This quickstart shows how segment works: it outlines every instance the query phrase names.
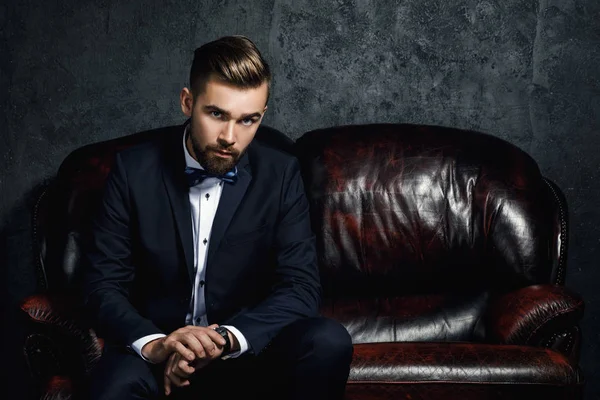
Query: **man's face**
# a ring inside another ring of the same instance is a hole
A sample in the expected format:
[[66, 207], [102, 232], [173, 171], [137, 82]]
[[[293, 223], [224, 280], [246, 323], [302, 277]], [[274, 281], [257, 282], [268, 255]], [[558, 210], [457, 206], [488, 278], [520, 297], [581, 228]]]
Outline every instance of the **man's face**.
[[198, 94], [194, 97], [189, 89], [184, 88], [181, 93], [181, 107], [186, 116], [191, 117], [190, 132], [186, 145], [191, 154], [207, 171], [218, 174], [223, 174], [232, 169], [253, 139], [266, 109], [268, 86], [266, 82], [257, 88], [243, 89], [211, 78], [207, 83], [203, 92]]

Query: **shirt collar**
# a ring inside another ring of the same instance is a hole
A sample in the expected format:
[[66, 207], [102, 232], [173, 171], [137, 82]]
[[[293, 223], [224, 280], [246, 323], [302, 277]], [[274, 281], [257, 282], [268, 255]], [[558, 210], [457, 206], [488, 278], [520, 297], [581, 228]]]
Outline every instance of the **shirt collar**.
[[191, 124], [187, 124], [184, 130], [183, 139], [183, 148], [185, 157], [186, 165], [187, 167], [199, 169], [204, 169], [190, 154], [186, 145], [186, 139], [189, 133], [190, 125]]

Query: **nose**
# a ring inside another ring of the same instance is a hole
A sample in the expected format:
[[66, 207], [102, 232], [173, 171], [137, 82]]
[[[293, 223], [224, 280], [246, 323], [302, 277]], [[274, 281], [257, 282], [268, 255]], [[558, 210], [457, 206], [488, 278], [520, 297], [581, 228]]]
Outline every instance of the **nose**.
[[224, 125], [219, 138], [222, 142], [226, 142], [229, 146], [235, 144], [236, 140], [236, 131], [235, 133], [236, 124], [234, 120], [230, 120], [232, 121], [229, 121]]

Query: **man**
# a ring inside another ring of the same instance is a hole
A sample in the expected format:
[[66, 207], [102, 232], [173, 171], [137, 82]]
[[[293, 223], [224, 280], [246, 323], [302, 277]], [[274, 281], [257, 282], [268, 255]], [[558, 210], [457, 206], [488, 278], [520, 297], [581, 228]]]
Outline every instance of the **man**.
[[181, 108], [189, 120], [184, 126], [165, 128], [159, 139], [134, 147], [117, 154], [86, 253], [88, 264], [85, 279], [86, 304], [97, 320], [97, 331], [106, 341], [104, 353], [91, 375], [90, 397], [94, 399], [158, 398], [162, 395], [232, 398], [242, 395], [245, 399], [270, 395], [274, 398], [317, 399], [342, 398], [352, 355], [351, 340], [346, 330], [338, 323], [318, 316], [320, 285], [308, 208], [297, 160], [290, 155], [252, 140], [267, 109], [271, 74], [257, 47], [246, 37], [234, 36], [208, 43], [196, 49], [190, 75], [190, 87], [182, 90], [180, 97]]

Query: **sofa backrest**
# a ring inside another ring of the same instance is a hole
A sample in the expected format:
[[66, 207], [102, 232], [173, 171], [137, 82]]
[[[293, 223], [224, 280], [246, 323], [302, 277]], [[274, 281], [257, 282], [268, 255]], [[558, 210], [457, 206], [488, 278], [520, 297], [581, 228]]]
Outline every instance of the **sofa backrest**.
[[322, 313], [341, 322], [351, 334], [354, 343], [409, 341], [490, 341], [486, 330], [487, 306], [504, 292], [538, 283], [564, 284], [566, 263], [567, 213], [564, 197], [556, 185], [543, 177], [535, 161], [523, 151], [503, 140], [483, 133], [432, 126], [379, 124], [334, 127], [307, 132], [296, 141], [296, 153], [299, 158], [311, 209], [312, 222], [316, 237], [324, 296]]
[[526, 153], [510, 143], [490, 135], [470, 131], [430, 126], [379, 124], [380, 125], [347, 126], [316, 130], [303, 135], [296, 143], [312, 213], [312, 221], [316, 234], [326, 297], [364, 297], [409, 294], [463, 293], [482, 290], [505, 291], [537, 283], [563, 283], [566, 251], [566, 205], [558, 188], [542, 176], [536, 162]]

